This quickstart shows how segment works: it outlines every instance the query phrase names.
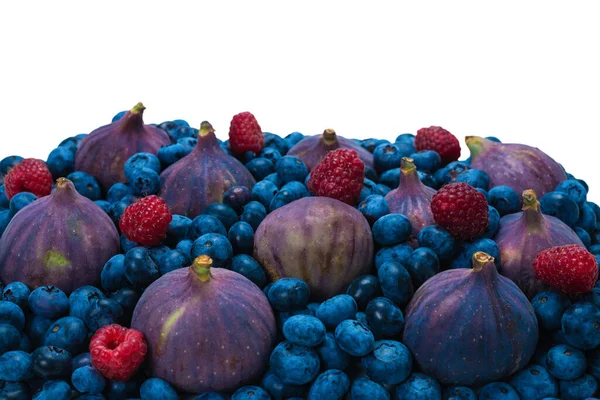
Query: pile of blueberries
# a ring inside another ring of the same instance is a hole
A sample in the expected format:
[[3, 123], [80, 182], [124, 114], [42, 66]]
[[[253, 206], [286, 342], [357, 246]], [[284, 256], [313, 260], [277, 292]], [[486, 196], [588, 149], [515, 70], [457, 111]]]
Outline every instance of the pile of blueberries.
[[[482, 250], [501, 262], [499, 249], [494, 240], [501, 216], [520, 211], [520, 195], [504, 186], [490, 188], [487, 173], [469, 167], [469, 161], [456, 161], [442, 167], [440, 156], [433, 151], [416, 152], [413, 134], [401, 134], [393, 144], [387, 140], [371, 139], [355, 141], [373, 153], [376, 171], [367, 169], [358, 208], [370, 223], [377, 248], [373, 271], [354, 280], [345, 292], [320, 303], [312, 302], [307, 284], [299, 279], [283, 278], [271, 284], [252, 253], [255, 230], [268, 213], [295, 200], [310, 195], [306, 185], [309, 174], [305, 165], [286, 152], [305, 136], [295, 131], [285, 138], [266, 132], [264, 149], [260, 154], [246, 153], [239, 157], [258, 182], [252, 189], [237, 186], [224, 193], [223, 202], [210, 205], [201, 215], [193, 219], [174, 214], [164, 245], [143, 247], [121, 236], [121, 253], [108, 260], [101, 274], [101, 288], [83, 286], [67, 297], [58, 287], [46, 286], [32, 290], [19, 281], [0, 285], [0, 399], [180, 399], [349, 399], [353, 400], [420, 399], [589, 399], [597, 392], [600, 375], [600, 327], [588, 322], [600, 319], [600, 285], [577, 299], [555, 292], [542, 292], [532, 300], [541, 330], [539, 346], [529, 366], [503, 382], [494, 382], [481, 387], [446, 387], [420, 371], [407, 348], [400, 339], [404, 323], [404, 310], [416, 288], [442, 269], [470, 267], [471, 254]], [[228, 268], [243, 275], [263, 289], [277, 317], [279, 342], [271, 354], [269, 368], [260, 381], [231, 393], [207, 393], [195, 396], [179, 393], [166, 381], [146, 376], [142, 368], [129, 382], [106, 380], [91, 364], [88, 341], [98, 328], [115, 322], [127, 327], [143, 289], [160, 276], [191, 264], [194, 247], [204, 247], [205, 241], [211, 241], [210, 254], [216, 267]], [[390, 213], [384, 196], [398, 185], [401, 157], [412, 156], [422, 183], [437, 189], [452, 181], [467, 182], [485, 195], [489, 204], [489, 226], [481, 236], [470, 242], [456, 241], [449, 232], [435, 225], [422, 229], [416, 249], [407, 243], [412, 229], [406, 216]], [[124, 166], [128, 182], [114, 184], [104, 196], [95, 177], [73, 169], [74, 154], [84, 134], [66, 139], [48, 155], [47, 164], [54, 178], [65, 176], [73, 182], [79, 193], [95, 201], [117, 224], [126, 207], [141, 196], [158, 193], [160, 172], [192, 151], [199, 131], [180, 119], [157, 125], [170, 135], [173, 144], [160, 149], [157, 156], [146, 153], [134, 154]], [[591, 253], [600, 256], [600, 207], [586, 200], [587, 183], [570, 175], [568, 180], [540, 199], [542, 213], [554, 215], [573, 228]], [[14, 215], [37, 198], [24, 191], [8, 201], [0, 185], [0, 235]], [[23, 158], [14, 156], [0, 160], [0, 177]], [[222, 149], [231, 155], [227, 141], [221, 141]]]

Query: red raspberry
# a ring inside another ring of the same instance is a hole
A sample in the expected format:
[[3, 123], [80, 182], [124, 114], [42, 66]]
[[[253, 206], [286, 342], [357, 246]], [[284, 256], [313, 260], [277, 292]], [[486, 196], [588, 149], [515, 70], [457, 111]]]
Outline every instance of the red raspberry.
[[457, 138], [444, 128], [437, 126], [430, 126], [432, 127], [418, 129], [415, 139], [415, 146], [417, 151], [430, 150], [436, 151], [440, 156], [444, 165], [456, 160], [460, 157], [461, 151], [460, 144]]
[[229, 145], [232, 152], [237, 155], [250, 151], [255, 153], [259, 153], [262, 151], [264, 143], [264, 136], [260, 127], [254, 115], [249, 112], [243, 112], [234, 116], [231, 121], [229, 133]]
[[106, 378], [125, 382], [130, 379], [144, 360], [147, 352], [147, 345], [143, 335], [140, 331], [123, 327], [117, 324], [106, 325], [97, 330], [91, 339], [89, 348], [93, 366]]
[[37, 159], [29, 158], [24, 160], [19, 164], [10, 169], [4, 179], [5, 191], [6, 195], [9, 200], [18, 193], [23, 192], [31, 192], [39, 198], [50, 194], [52, 189], [53, 178], [44, 161]]
[[119, 225], [121, 230], [129, 240], [142, 245], [155, 245], [164, 240], [168, 231], [169, 224], [172, 220], [172, 215], [165, 201], [161, 198], [155, 195], [151, 195], [140, 199], [128, 206], [121, 217]]
[[339, 148], [328, 153], [322, 161], [311, 171], [308, 183], [308, 188], [313, 195], [330, 197], [344, 202], [348, 204], [353, 205], [357, 203], [364, 183], [364, 164], [355, 150]]
[[598, 264], [594, 255], [579, 245], [572, 244], [570, 245], [558, 246], [552, 247], [541, 252], [537, 255], [533, 262], [533, 266], [536, 278], [541, 281], [568, 294], [578, 294], [590, 291], [594, 286], [598, 279]]
[[431, 208], [434, 219], [436, 223], [450, 232], [455, 238], [465, 240], [472, 239], [484, 232], [488, 224], [488, 204], [484, 195], [468, 184], [461, 182], [446, 184], [432, 197]]

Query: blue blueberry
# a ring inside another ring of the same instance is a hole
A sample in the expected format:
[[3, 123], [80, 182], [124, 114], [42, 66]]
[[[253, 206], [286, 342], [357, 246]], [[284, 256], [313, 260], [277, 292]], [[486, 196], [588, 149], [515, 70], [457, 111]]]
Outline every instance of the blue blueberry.
[[127, 183], [120, 182], [116, 183], [109, 188], [106, 196], [106, 200], [111, 203], [115, 203], [119, 201], [124, 197], [129, 195], [133, 195], [133, 188]]
[[559, 382], [560, 398], [563, 400], [570, 400], [589, 399], [598, 391], [598, 384], [595, 378], [588, 374], [586, 374], [578, 378], [570, 381], [562, 380]]
[[43, 383], [42, 390], [37, 393], [34, 398], [36, 400], [51, 400], [55, 399], [57, 400], [70, 399], [72, 394], [72, 390], [70, 384], [63, 380], [51, 380]]
[[562, 332], [565, 336], [565, 340], [571, 345], [579, 349], [586, 350], [592, 349], [600, 345], [600, 308], [591, 303], [585, 302], [573, 304], [564, 313], [561, 320]]
[[248, 386], [244, 386], [236, 390], [232, 395], [231, 400], [271, 400], [270, 396], [263, 388], [256, 386], [250, 385]]
[[273, 371], [281, 380], [284, 384], [303, 385], [313, 380], [318, 374], [320, 367], [320, 361], [317, 353], [314, 349], [304, 346], [293, 344], [287, 341], [284, 341], [277, 345], [271, 354], [270, 359], [270, 364]]
[[494, 238], [499, 228], [500, 222], [500, 215], [498, 211], [493, 207], [488, 205], [488, 225], [483, 233], [478, 238], [487, 238], [491, 239]]
[[0, 357], [0, 380], [15, 382], [24, 381], [32, 377], [32, 359], [31, 355], [19, 350], [4, 352]]
[[270, 161], [275, 165], [277, 162], [282, 156], [282, 155], [278, 149], [274, 148], [266, 147], [268, 148], [264, 148], [262, 152], [260, 153], [260, 157], [266, 159]]
[[114, 380], [107, 381], [103, 394], [107, 400], [111, 400], [130, 399], [135, 397], [139, 395], [139, 388], [141, 384], [140, 379], [135, 379], [135, 378], [126, 382], [122, 382]]
[[407, 347], [399, 342], [391, 340], [383, 340], [375, 342], [374, 351], [361, 359], [361, 365], [370, 379], [378, 383], [389, 385], [395, 385], [405, 380], [410, 374], [412, 367], [412, 357]]
[[401, 399], [437, 400], [441, 399], [442, 393], [439, 383], [434, 379], [422, 373], [412, 373], [406, 381], [396, 387], [396, 398]]
[[192, 260], [201, 255], [207, 255], [212, 259], [214, 267], [221, 268], [226, 268], [230, 265], [233, 254], [233, 248], [227, 237], [220, 234], [212, 233], [208, 233], [195, 240], [192, 249]]
[[235, 213], [241, 214], [244, 206], [250, 201], [251, 197], [251, 190], [244, 186], [233, 186], [223, 194], [223, 203], [229, 206], [237, 212]]
[[361, 202], [367, 198], [369, 196], [375, 194], [382, 194], [380, 193], [376, 193], [376, 186], [377, 186], [375, 182], [367, 178], [365, 178], [363, 182], [363, 187], [361, 190], [359, 197], [359, 201]]
[[25, 325], [25, 316], [22, 309], [16, 304], [12, 302], [8, 301], [0, 300], [0, 324], [8, 324], [12, 325], [20, 331], [22, 331]]
[[351, 387], [349, 396], [349, 400], [390, 400], [390, 395], [388, 391], [381, 385], [365, 377], [362, 377], [354, 380]]
[[165, 168], [173, 164], [181, 159], [191, 152], [187, 147], [179, 143], [175, 143], [170, 145], [162, 147], [157, 151], [157, 156], [160, 161], [163, 168]]
[[290, 149], [296, 144], [306, 137], [302, 133], [298, 132], [292, 132], [284, 138], [285, 142], [287, 143], [287, 147]]
[[124, 174], [127, 180], [131, 182], [133, 181], [135, 176], [134, 172], [146, 168], [153, 170], [157, 173], [161, 173], [161, 165], [160, 161], [157, 156], [153, 154], [144, 152], [140, 152], [133, 155], [125, 162], [124, 167]]
[[119, 120], [125, 116], [127, 112], [128, 111], [121, 111], [114, 115], [111, 121], [113, 123]]
[[295, 315], [290, 317], [284, 322], [282, 331], [285, 339], [294, 344], [310, 347], [316, 347], [324, 340], [326, 332], [325, 326], [317, 317], [306, 315]]
[[556, 217], [571, 227], [575, 226], [579, 218], [579, 208], [576, 203], [567, 194], [560, 192], [549, 192], [540, 197], [540, 206], [542, 213]]
[[452, 386], [446, 388], [443, 393], [443, 400], [477, 400], [477, 396], [473, 390], [468, 387], [464, 386]]
[[131, 172], [131, 176], [128, 180], [132, 187], [134, 195], [141, 196], [145, 196], [157, 193], [160, 188], [160, 177], [158, 173], [152, 169], [148, 168], [142, 168], [140, 169], [135, 169]]
[[166, 243], [170, 246], [175, 246], [178, 242], [187, 238], [190, 227], [192, 223], [192, 220], [184, 215], [174, 214], [168, 228]]
[[[264, 375], [261, 381], [261, 385], [275, 400], [280, 399], [288, 399], [291, 397], [303, 397], [305, 391], [303, 386], [287, 384], [284, 384], [279, 377], [270, 370]], [[197, 398], [193, 400], [201, 400]], [[224, 396], [222, 399], [225, 400]], [[216, 398], [213, 400], [217, 400]]]
[[377, 338], [385, 337], [392, 337], [399, 334], [401, 332], [404, 325], [404, 317], [402, 311], [389, 299], [385, 297], [379, 297], [370, 301], [367, 306], [365, 311], [369, 328]]
[[133, 288], [127, 287], [119, 290], [111, 295], [110, 299], [114, 301], [120, 305], [123, 310], [123, 315], [121, 318], [125, 323], [130, 320], [133, 313], [135, 307], [141, 295], [140, 293]]
[[307, 308], [302, 308], [304, 309], [300, 309], [291, 311], [284, 311], [276, 313], [276, 316], [279, 330], [283, 330], [283, 327], [285, 323], [290, 318], [297, 315], [310, 316], [314, 316], [312, 311]]
[[90, 331], [93, 332], [104, 326], [120, 322], [120, 318], [123, 314], [124, 310], [113, 298], [103, 298], [92, 304], [83, 320]]
[[374, 347], [375, 339], [372, 332], [363, 324], [353, 319], [349, 319], [341, 322], [335, 329], [335, 339], [337, 344], [342, 350], [351, 355], [361, 357], [366, 355], [372, 351]]
[[537, 318], [540, 327], [546, 330], [551, 331], [557, 330], [561, 328], [561, 320], [563, 313], [572, 305], [569, 297], [562, 293], [553, 291], [539, 293], [533, 298], [531, 302]]
[[412, 252], [405, 264], [405, 266], [411, 277], [414, 290], [418, 289], [424, 282], [440, 271], [440, 262], [435, 252], [427, 247], [419, 247]]
[[191, 250], [193, 246], [193, 240], [186, 239], [181, 241], [175, 246], [175, 250], [179, 251], [183, 254], [191, 261]]
[[391, 246], [408, 240], [412, 228], [410, 220], [405, 216], [401, 214], [396, 214], [388, 214], [378, 219], [373, 225], [372, 230], [374, 239], [376, 243], [382, 246]]
[[554, 377], [552, 377], [546, 369], [538, 365], [531, 364], [516, 374], [510, 379], [509, 383], [515, 390], [522, 399], [542, 399], [545, 397], [554, 397], [558, 396], [558, 384]]
[[574, 230], [577, 235], [586, 248], [589, 248], [592, 244], [592, 239], [589, 233], [585, 230], [579, 226], [576, 226]]
[[369, 139], [363, 139], [360, 143], [361, 146], [370, 152], [373, 153], [376, 147], [383, 144], [389, 144], [390, 142], [389, 140], [383, 139], [367, 138]]
[[[281, 178], [277, 173], [273, 173], [271, 174], [270, 174], [266, 177], [263, 180], [271, 182], [279, 189], [280, 188], [284, 185], [284, 181]], [[305, 180], [305, 185], [306, 183], [310, 175], [307, 175], [307, 177]]]
[[185, 149], [186, 153], [190, 153], [196, 147], [197, 143], [197, 138], [185, 137], [177, 140], [177, 143], [183, 145]]
[[72, 181], [75, 188], [79, 194], [88, 198], [93, 201], [100, 200], [102, 199], [102, 193], [100, 185], [97, 179], [93, 176], [87, 173], [80, 171], [76, 171], [69, 174], [66, 178]]
[[91, 286], [84, 286], [73, 291], [69, 297], [69, 315], [83, 320], [92, 304], [105, 297], [103, 293], [98, 288]]
[[487, 173], [481, 170], [475, 169], [469, 169], [462, 172], [456, 177], [455, 182], [463, 182], [468, 184], [475, 188], [482, 189], [487, 191], [489, 186], [489, 177]]
[[498, 268], [500, 265], [500, 252], [496, 243], [490, 239], [479, 239], [470, 244], [468, 243], [461, 244], [461, 249], [457, 256], [450, 262], [450, 268], [472, 268], [472, 258], [473, 254], [479, 251], [483, 251], [495, 258], [495, 264]]
[[125, 275], [125, 264], [124, 266], [125, 256], [122, 254], [117, 254], [109, 259], [104, 266], [101, 272], [101, 283], [103, 290], [111, 292], [117, 290], [128, 285], [129, 283]]
[[390, 261], [397, 262], [404, 265], [408, 260], [413, 250], [411, 246], [407, 244], [399, 244], [392, 247], [385, 247], [381, 249], [376, 253], [375, 260], [375, 265], [378, 270], [384, 263]]
[[285, 156], [278, 160], [275, 166], [276, 171], [279, 176], [283, 181], [285, 183], [293, 181], [298, 181], [303, 182], [308, 174], [308, 170], [306, 166], [302, 160], [294, 156]]
[[250, 280], [258, 286], [258, 287], [263, 288], [267, 283], [267, 278], [264, 271], [258, 262], [254, 258], [249, 255], [244, 254], [240, 254], [233, 257], [231, 264], [231, 270], [232, 270], [241, 274]]
[[6, 195], [5, 190], [5, 186], [2, 184], [0, 184], [0, 209], [8, 209], [9, 207], [9, 201]]
[[0, 162], [0, 176], [5, 176], [11, 168], [19, 164], [20, 164], [23, 159], [23, 157], [15, 155], [14, 155], [3, 158]]
[[21, 335], [18, 329], [13, 326], [9, 324], [4, 323], [0, 325], [0, 355], [8, 351], [16, 350], [20, 350], [21, 339]]
[[445, 261], [451, 259], [454, 249], [454, 238], [448, 231], [436, 225], [432, 225], [425, 227], [419, 232], [418, 239], [419, 246], [430, 248], [438, 257], [440, 261]]
[[462, 161], [455, 161], [450, 163], [444, 167], [439, 169], [435, 172], [433, 176], [438, 186], [442, 186], [448, 183], [453, 182], [458, 175], [462, 172], [466, 170], [470, 169], [470, 167], [466, 162]]
[[437, 170], [441, 165], [441, 159], [440, 155], [436, 152], [432, 150], [427, 150], [416, 153], [413, 153], [410, 157], [419, 171], [429, 172], [433, 172]]
[[342, 371], [333, 369], [334, 370], [328, 370], [318, 375], [311, 387], [308, 396], [308, 400], [319, 400], [324, 399], [339, 400], [343, 399], [345, 395], [350, 389], [350, 380], [346, 374]]
[[244, 206], [242, 214], [240, 216], [240, 221], [243, 221], [249, 223], [255, 231], [266, 216], [267, 212], [265, 206], [261, 203], [257, 201], [251, 201]]
[[273, 283], [269, 289], [267, 297], [271, 305], [275, 310], [282, 311], [291, 311], [304, 308], [308, 304], [310, 297], [310, 290], [307, 284], [302, 280], [294, 278], [281, 278]]
[[598, 347], [586, 353], [587, 365], [587, 372], [596, 378], [597, 380], [600, 379], [600, 347]]
[[479, 400], [519, 400], [521, 399], [518, 393], [512, 386], [507, 383], [503, 382], [492, 382], [482, 387], [479, 393]]
[[432, 174], [421, 172], [423, 171], [417, 171], [420, 180], [424, 185], [434, 189], [437, 189], [438, 187], [437, 183], [434, 178]]
[[556, 378], [562, 380], [573, 380], [579, 378], [585, 373], [586, 367], [586, 358], [584, 353], [580, 350], [568, 345], [561, 344], [553, 347], [547, 352], [546, 365], [548, 371]]
[[52, 175], [53, 179], [57, 179], [60, 177], [64, 177], [73, 172], [74, 170], [74, 153], [66, 147], [59, 146], [50, 152], [47, 159], [46, 164], [48, 168]]
[[160, 275], [164, 275], [168, 273], [177, 269], [189, 266], [191, 263], [190, 257], [177, 250], [169, 250], [158, 258], [157, 263]]
[[149, 286], [153, 282], [161, 275], [156, 264], [152, 258], [148, 249], [140, 246], [141, 247], [134, 247], [125, 254], [124, 264], [126, 277], [129, 282], [136, 287], [141, 288]]
[[87, 353], [82, 353], [72, 358], [72, 369], [73, 371], [79, 368], [84, 366], [91, 365], [92, 360], [91, 355], [89, 352], [85, 352]]
[[316, 312], [316, 317], [322, 321], [328, 329], [334, 328], [344, 320], [351, 319], [353, 318], [357, 311], [357, 304], [353, 297], [347, 294], [341, 294], [326, 300], [321, 303]]
[[271, 202], [279, 190], [276, 185], [272, 182], [267, 180], [262, 180], [264, 181], [257, 182], [252, 189], [251, 200], [260, 202], [266, 208], [270, 208]]
[[362, 275], [352, 281], [347, 290], [346, 293], [354, 298], [359, 309], [364, 309], [370, 300], [374, 298], [382, 295], [382, 293], [378, 278], [373, 275]]
[[350, 361], [350, 356], [338, 346], [334, 334], [330, 332], [327, 332], [323, 340], [317, 348], [318, 353], [320, 358], [322, 367], [326, 370], [329, 369], [334, 369], [345, 370]]
[[591, 207], [587, 203], [580, 207], [579, 208], [580, 213], [579, 218], [577, 222], [577, 226], [581, 227], [590, 234], [593, 234], [596, 230], [597, 220], [596, 215]]
[[245, 166], [253, 176], [256, 181], [260, 181], [275, 171], [275, 167], [273, 161], [263, 157], [259, 157], [251, 160], [245, 164]]
[[254, 230], [248, 223], [243, 221], [239, 221], [232, 225], [228, 233], [228, 238], [232, 246], [234, 254], [252, 254], [254, 241]]
[[275, 134], [268, 132], [264, 132], [264, 148], [273, 148], [277, 150], [282, 154], [286, 154], [288, 150], [287, 144], [285, 140], [279, 136]]
[[88, 332], [84, 322], [80, 318], [68, 316], [60, 319], [50, 325], [44, 336], [44, 346], [53, 346], [64, 350], [72, 354], [78, 354], [85, 349], [85, 346]]
[[45, 335], [48, 329], [52, 324], [55, 320], [34, 315], [28, 319], [27, 324], [25, 330], [26, 335], [29, 339], [30, 343], [33, 347], [37, 347], [43, 345]]
[[414, 145], [414, 143], [415, 135], [410, 133], [404, 133], [399, 135], [398, 135], [395, 140], [396, 143], [403, 143], [407, 144], [415, 146]]
[[119, 223], [122, 216], [129, 203], [122, 201], [118, 201], [114, 203], [110, 207], [109, 211], [109, 215], [110, 217], [117, 227], [119, 227]]
[[93, 202], [102, 209], [105, 213], [109, 214], [110, 212], [111, 203], [105, 200], [97, 200]]
[[271, 212], [288, 204], [300, 198], [299, 194], [295, 192], [282, 188], [277, 193], [272, 199], [269, 205], [269, 209]]
[[20, 192], [13, 196], [10, 200], [9, 204], [10, 214], [12, 218], [15, 215], [21, 210], [30, 204], [34, 202], [38, 198], [33, 193], [27, 192]]
[[93, 394], [100, 394], [104, 390], [106, 382], [104, 377], [92, 366], [84, 366], [73, 371], [71, 379], [73, 385], [79, 392]]
[[47, 318], [58, 318], [68, 313], [69, 305], [68, 299], [65, 293], [55, 286], [42, 286], [32, 291], [28, 299], [29, 307], [34, 314]]
[[410, 274], [402, 264], [394, 261], [385, 261], [377, 270], [380, 286], [384, 296], [401, 305], [407, 304], [412, 297], [414, 290]]
[[488, 192], [488, 198], [489, 204], [495, 208], [499, 213], [502, 216], [509, 214], [518, 212], [520, 208], [521, 202], [519, 195], [515, 190], [507, 186], [498, 186], [491, 188]]
[[227, 231], [225, 227], [221, 221], [216, 216], [206, 214], [202, 214], [194, 218], [190, 226], [189, 231], [189, 236], [193, 241], [206, 234], [213, 233], [219, 234], [224, 236], [227, 235]]
[[30, 294], [30, 290], [24, 283], [20, 282], [10, 282], [3, 290], [0, 299], [14, 303], [18, 305], [24, 311], [28, 305], [28, 298]]
[[12, 217], [11, 213], [9, 209], [4, 210], [0, 211], [0, 236], [2, 236], [2, 235], [9, 223]]
[[583, 206], [586, 202], [587, 193], [587, 189], [582, 185], [582, 183], [574, 179], [568, 179], [560, 183], [559, 183], [555, 189], [556, 192], [560, 192], [565, 194], [575, 202], [579, 207]]
[[400, 167], [396, 167], [388, 170], [382, 173], [379, 177], [377, 182], [390, 188], [391, 189], [395, 189], [399, 186], [400, 174]]
[[34, 374], [40, 378], [47, 380], [50, 379], [62, 379], [67, 378], [71, 375], [72, 361], [72, 356], [68, 351], [54, 346], [43, 346], [38, 348], [31, 354], [32, 364], [32, 370]]
[[401, 153], [400, 149], [394, 144], [381, 144], [374, 149], [373, 154], [374, 158], [375, 168], [378, 173], [382, 173], [388, 170], [399, 167], [401, 158], [406, 155]]
[[390, 212], [388, 204], [386, 200], [383, 196], [374, 194], [369, 196], [360, 202], [358, 209], [365, 217], [370, 224], [372, 225], [379, 219], [386, 215]]

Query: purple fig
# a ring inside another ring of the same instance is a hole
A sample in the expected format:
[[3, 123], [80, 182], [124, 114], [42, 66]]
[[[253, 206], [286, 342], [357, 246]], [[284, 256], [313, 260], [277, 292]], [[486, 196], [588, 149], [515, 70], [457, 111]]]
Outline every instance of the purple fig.
[[125, 162], [134, 154], [140, 152], [146, 152], [156, 155], [161, 147], [171, 144], [168, 134], [161, 129], [143, 123], [143, 112], [145, 108], [142, 103], [138, 103], [120, 119], [110, 124], [100, 127], [93, 131], [82, 140], [76, 153], [74, 166], [76, 171], [83, 171], [96, 177], [105, 191], [118, 182], [125, 182], [124, 167]]
[[151, 376], [164, 379], [181, 391], [195, 393], [218, 391], [232, 391], [261, 377], [268, 363], [270, 353], [276, 341], [276, 325], [275, 318], [267, 298], [257, 286], [242, 275], [227, 269], [212, 268], [212, 259], [204, 254], [196, 258], [190, 268], [180, 268], [164, 275], [149, 286], [142, 295], [134, 310], [131, 326], [144, 334], [148, 345], [147, 361]]
[[44, 285], [52, 285], [58, 287], [68, 295], [77, 288], [85, 285], [100, 286], [100, 274], [106, 262], [113, 256], [118, 253], [120, 248], [119, 235], [110, 217], [95, 203], [77, 192], [72, 182], [65, 178], [59, 178], [53, 192], [48, 196], [40, 198], [17, 213], [10, 222], [0, 240], [0, 279], [7, 283], [17, 281], [24, 282], [31, 290]]
[[271, 280], [275, 281], [283, 277], [292, 277], [304, 280], [309, 286], [313, 297], [319, 301], [344, 292], [350, 283], [357, 277], [370, 272], [373, 256], [373, 243], [372, 234], [367, 220], [357, 209], [338, 200], [326, 197], [307, 197], [292, 202], [270, 213], [260, 224], [255, 234], [254, 249], [254, 256], [264, 267]]
[[417, 291], [407, 307], [403, 341], [410, 350], [423, 372], [432, 376], [447, 385], [481, 385], [506, 378], [526, 366], [536, 349], [539, 331], [535, 313], [529, 301], [512, 281], [498, 274], [493, 257], [483, 252], [476, 252], [473, 256], [473, 269], [453, 269], [444, 271], [427, 280]]
[[505, 144], [475, 136], [468, 136], [465, 141], [471, 152], [471, 168], [482, 170], [489, 175], [489, 187], [500, 186], [507, 186], [519, 193], [531, 188], [538, 196], [542, 196], [546, 193], [554, 190], [556, 186], [567, 178], [564, 170], [557, 162], [539, 149], [521, 144]]
[[234, 186], [244, 186], [251, 190], [256, 182], [251, 174], [240, 161], [224, 152], [217, 141], [212, 125], [205, 120], [201, 125], [197, 144], [192, 152], [163, 171], [161, 175], [161, 188], [158, 195], [167, 202], [173, 214], [178, 214], [193, 218], [202, 213], [206, 207], [215, 202], [222, 202], [224, 193]]
[[501, 258], [500, 273], [515, 282], [528, 298], [532, 298], [540, 292], [550, 288], [536, 278], [532, 263], [538, 253], [551, 247], [572, 244], [584, 246], [576, 233], [568, 226], [557, 218], [542, 214], [536, 194], [533, 190], [527, 190], [522, 193], [523, 208], [522, 212], [507, 215], [501, 218], [498, 232], [494, 239], [499, 247]]
[[367, 150], [353, 141], [337, 135], [333, 129], [327, 129], [320, 135], [315, 135], [307, 137], [302, 140], [295, 145], [288, 151], [287, 155], [295, 156], [304, 161], [309, 171], [310, 171], [323, 160], [327, 153], [338, 148], [346, 148], [354, 150], [358, 153], [359, 157], [365, 165], [365, 167], [375, 171], [373, 155]]

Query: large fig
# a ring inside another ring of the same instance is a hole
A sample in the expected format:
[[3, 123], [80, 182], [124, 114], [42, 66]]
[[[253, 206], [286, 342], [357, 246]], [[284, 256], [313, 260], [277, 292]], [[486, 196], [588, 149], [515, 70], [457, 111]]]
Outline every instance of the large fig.
[[161, 177], [161, 187], [159, 196], [165, 200], [174, 214], [178, 214], [193, 218], [202, 213], [207, 206], [216, 202], [222, 202], [224, 192], [233, 186], [244, 186], [250, 189], [254, 186], [255, 181], [250, 172], [235, 158], [225, 153], [220, 146], [215, 135], [211, 124], [204, 120], [201, 125], [197, 144], [192, 152], [162, 172]]
[[367, 150], [353, 141], [337, 135], [333, 129], [326, 129], [322, 135], [315, 135], [304, 138], [290, 149], [287, 154], [295, 156], [303, 160], [309, 171], [310, 171], [323, 160], [327, 153], [338, 148], [348, 148], [356, 151], [365, 165], [365, 167], [375, 171], [373, 155]]
[[260, 224], [255, 235], [254, 256], [265, 268], [271, 280], [277, 280], [282, 277], [295, 277], [303, 280], [308, 284], [315, 299], [322, 300], [343, 292], [354, 279], [370, 270], [373, 256], [373, 242], [371, 230], [365, 217], [356, 209], [340, 201], [326, 197], [307, 197], [292, 202], [270, 213]]
[[148, 358], [151, 376], [165, 379], [181, 391], [195, 393], [218, 391], [231, 391], [260, 377], [268, 363], [270, 353], [276, 341], [276, 324], [273, 312], [263, 292], [252, 282], [240, 274], [226, 269], [211, 268], [212, 260], [204, 254], [195, 259], [191, 267], [177, 269], [164, 275], [149, 286], [144, 292], [134, 310], [131, 326], [144, 334], [148, 344]]
[[480, 385], [493, 381], [504, 379], [527, 365], [536, 348], [539, 333], [536, 316], [530, 302], [513, 282], [497, 273], [494, 258], [483, 252], [476, 252], [473, 256], [473, 269], [453, 269], [442, 272], [427, 280], [417, 291], [407, 308], [403, 340], [424, 372], [449, 385]]
[[84, 137], [77, 150], [75, 158], [75, 170], [87, 172], [97, 178], [104, 190], [108, 190], [115, 183], [125, 181], [124, 164], [133, 154], [140, 152], [152, 153], [156, 155], [161, 147], [169, 145], [171, 141], [167, 133], [157, 127], [143, 124], [143, 112], [145, 108], [142, 103], [138, 103], [120, 119], [110, 124], [100, 127]]
[[475, 136], [470, 136], [465, 139], [471, 153], [471, 168], [485, 171], [489, 177], [489, 186], [508, 186], [520, 193], [531, 188], [539, 197], [548, 192], [553, 191], [558, 184], [567, 178], [564, 170], [557, 162], [539, 149], [521, 144], [505, 144]]
[[39, 199], [24, 208], [14, 216], [0, 239], [0, 279], [5, 282], [21, 281], [32, 289], [45, 285], [54, 285], [68, 294], [80, 286], [90, 285], [100, 286], [100, 274], [105, 263], [113, 256], [119, 252], [120, 245], [118, 232], [109, 216], [95, 203], [77, 192], [72, 182], [64, 178], [59, 178], [55, 188], [50, 195]]
[[500, 221], [500, 226], [497, 234], [494, 239], [498, 245], [501, 256], [500, 273], [515, 282], [524, 293], [530, 298], [542, 291], [547, 290], [548, 286], [536, 279], [532, 263], [538, 253], [551, 247], [572, 244], [584, 246], [578, 236], [571, 228], [555, 217], [542, 214], [538, 200], [533, 190], [525, 190], [522, 196], [524, 206], [522, 212], [506, 215]]

